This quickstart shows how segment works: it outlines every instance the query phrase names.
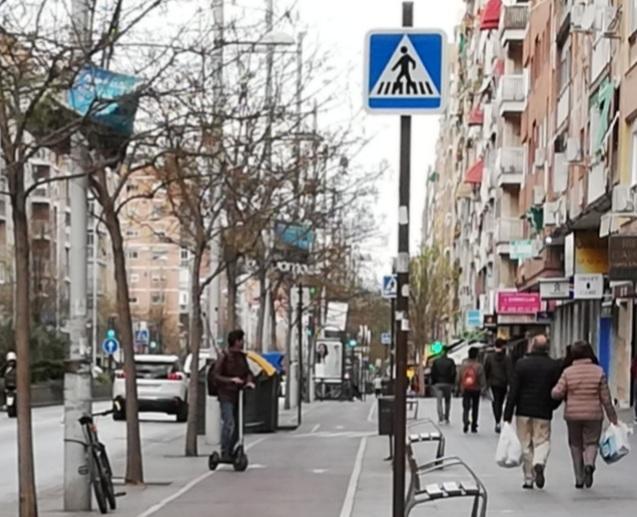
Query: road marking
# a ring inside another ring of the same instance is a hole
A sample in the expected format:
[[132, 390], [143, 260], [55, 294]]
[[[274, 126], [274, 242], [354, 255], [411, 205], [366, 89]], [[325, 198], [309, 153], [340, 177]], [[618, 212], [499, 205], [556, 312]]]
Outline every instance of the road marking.
[[373, 422], [374, 415], [377, 408], [377, 404], [376, 403], [372, 403], [368, 414], [367, 421], [369, 422]]
[[362, 465], [367, 442], [367, 438], [363, 437], [360, 442], [353, 469], [350, 478], [346, 494], [340, 514], [340, 517], [351, 517], [353, 511], [356, 492], [360, 475], [362, 469]]
[[320, 428], [320, 424], [317, 424], [312, 428], [311, 433], [315, 433]]
[[[177, 499], [179, 498], [191, 490], [200, 483], [214, 474], [216, 471], [209, 471], [192, 480], [187, 484], [175, 493], [159, 502], [137, 516], [138, 517], [149, 517], [155, 514]], [[263, 437], [252, 442], [246, 445], [245, 450], [247, 451], [264, 441], [268, 437]]]
[[313, 469], [311, 472], [315, 474], [323, 474], [327, 472], [327, 469]]
[[376, 434], [375, 432], [371, 431], [348, 431], [334, 432], [323, 431], [319, 432], [311, 433], [295, 434], [293, 438], [360, 438], [372, 436]]

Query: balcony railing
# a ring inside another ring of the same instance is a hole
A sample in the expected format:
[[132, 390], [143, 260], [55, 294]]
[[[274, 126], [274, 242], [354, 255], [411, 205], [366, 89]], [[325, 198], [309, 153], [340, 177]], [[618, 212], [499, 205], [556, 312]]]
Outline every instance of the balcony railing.
[[33, 239], [51, 239], [51, 224], [47, 221], [42, 221], [34, 220], [32, 223], [31, 234]]
[[511, 41], [523, 41], [528, 18], [528, 5], [512, 5], [510, 6], [504, 6], [500, 26], [502, 43], [505, 43]]
[[508, 218], [504, 217], [499, 219], [496, 224], [496, 240], [498, 244], [509, 244], [511, 241], [523, 239], [523, 220], [516, 218]]
[[522, 113], [526, 97], [524, 82], [524, 76], [521, 74], [509, 74], [503, 76], [500, 80], [497, 93], [497, 101], [501, 115], [508, 113]]
[[522, 181], [524, 166], [524, 151], [522, 147], [502, 147], [498, 151], [496, 166], [498, 177], [498, 186], [509, 184], [519, 185]]

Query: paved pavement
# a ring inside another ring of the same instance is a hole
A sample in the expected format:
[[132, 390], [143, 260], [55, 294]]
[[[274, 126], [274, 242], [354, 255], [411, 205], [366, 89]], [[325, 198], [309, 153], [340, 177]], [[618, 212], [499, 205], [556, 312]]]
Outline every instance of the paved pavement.
[[[124, 517], [170, 517], [181, 514], [193, 517], [242, 514], [264, 517], [384, 517], [391, 516], [391, 464], [383, 460], [388, 454], [388, 438], [376, 436], [375, 402], [369, 399], [365, 402], [322, 402], [306, 407], [303, 425], [298, 431], [248, 436], [250, 467], [247, 472], [238, 473], [223, 467], [213, 473], [208, 471], [205, 454], [211, 449], [202, 444], [200, 458], [183, 458], [183, 426], [170, 422], [147, 421], [142, 424], [147, 484], [142, 487], [120, 487], [127, 495], [119, 499], [117, 515]], [[483, 406], [480, 434], [463, 436], [459, 424], [459, 400], [454, 400], [453, 425], [444, 429], [448, 439], [447, 455], [460, 455], [478, 472], [489, 490], [489, 516], [554, 517], [571, 515], [597, 517], [601, 514], [631, 515], [637, 506], [637, 492], [634, 488], [637, 469], [637, 451], [614, 466], [599, 465], [595, 488], [585, 492], [574, 490], [562, 416], [555, 419], [553, 451], [549, 461], [546, 490], [522, 492], [520, 471], [497, 468], [493, 460], [497, 439], [488, 407]], [[41, 514], [50, 517], [68, 515], [61, 512], [61, 461], [37, 466]], [[37, 453], [61, 440], [60, 412], [50, 408], [36, 411]], [[105, 419], [100, 428], [114, 460], [116, 474], [123, 469], [124, 427]], [[411, 515], [457, 517], [470, 515], [469, 501], [451, 500], [419, 507]], [[2, 475], [0, 498], [0, 517], [16, 515], [15, 492], [7, 496], [11, 484]], [[421, 416], [433, 416], [433, 401], [425, 400], [421, 402]], [[419, 450], [423, 460], [433, 457], [433, 445], [423, 444]], [[54, 461], [57, 453], [36, 454], [36, 460]], [[451, 470], [446, 470], [435, 479], [453, 479], [458, 476]], [[3, 473], [9, 467], [15, 470], [15, 463], [3, 457]], [[0, 438], [5, 444], [6, 422], [0, 425]]]

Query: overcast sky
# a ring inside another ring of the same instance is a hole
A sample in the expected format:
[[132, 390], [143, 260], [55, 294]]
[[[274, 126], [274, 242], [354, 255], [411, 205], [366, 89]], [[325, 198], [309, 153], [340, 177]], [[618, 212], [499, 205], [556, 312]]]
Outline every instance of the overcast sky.
[[[358, 108], [362, 105], [362, 80], [363, 46], [365, 34], [371, 29], [400, 27], [401, 21], [401, 0], [298, 0], [302, 19], [308, 25], [309, 39], [317, 39], [323, 49], [332, 50], [334, 63], [348, 77], [350, 86], [344, 94], [343, 102]], [[385, 159], [391, 168], [381, 186], [381, 198], [378, 203], [377, 214], [387, 238], [386, 242], [377, 244], [375, 268], [380, 275], [387, 271], [397, 248], [398, 156], [399, 149], [398, 117], [393, 115], [365, 116], [366, 134], [376, 134], [374, 142], [366, 150], [360, 159], [371, 164], [377, 164]], [[422, 116], [414, 118], [412, 133], [412, 149], [411, 246], [412, 254], [420, 244], [421, 216], [423, 208], [426, 171], [429, 165], [433, 165], [438, 124], [438, 116]], [[414, 0], [415, 27], [443, 29], [452, 41], [454, 26], [460, 22], [462, 0]], [[277, 0], [279, 4], [284, 5], [285, 0]]]

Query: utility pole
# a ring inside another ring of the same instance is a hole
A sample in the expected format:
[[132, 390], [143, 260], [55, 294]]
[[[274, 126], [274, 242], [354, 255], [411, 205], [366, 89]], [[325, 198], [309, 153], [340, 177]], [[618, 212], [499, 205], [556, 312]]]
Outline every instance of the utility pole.
[[298, 373], [298, 391], [297, 416], [298, 426], [300, 427], [302, 423], [302, 412], [303, 390], [304, 383], [303, 380], [303, 285], [299, 280], [298, 287], [297, 323], [298, 355], [299, 370]]
[[97, 292], [98, 288], [98, 270], [99, 270], [97, 262], [98, 258], [98, 246], [99, 242], [98, 225], [99, 224], [97, 214], [95, 213], [97, 209], [97, 202], [94, 200], [92, 204], [94, 213], [90, 214], [93, 220], [93, 235], [92, 258], [92, 363], [95, 367], [97, 363], [98, 335], [98, 296]]
[[[87, 340], [87, 242], [88, 220], [87, 200], [88, 178], [85, 174], [69, 180], [71, 216], [70, 274], [71, 278], [70, 301], [70, 347], [65, 369], [64, 390], [64, 511], [88, 511], [91, 507], [90, 476], [90, 463], [83, 444], [84, 440], [83, 432], [78, 420], [82, 415], [91, 413], [91, 375], [90, 352]], [[90, 44], [89, 20], [90, 5], [88, 0], [72, 0], [72, 32], [71, 36], [80, 49], [83, 59]], [[71, 162], [75, 174], [81, 173], [86, 163], [86, 148], [79, 134], [72, 136]]]
[[[394, 431], [393, 494], [393, 517], [404, 517], [405, 497], [405, 467], [406, 425], [407, 353], [409, 329], [409, 231], [411, 144], [411, 116], [403, 114], [400, 119], [399, 214], [397, 270], [397, 290], [396, 307], [400, 317], [400, 324], [396, 329], [396, 377], [395, 386]], [[402, 4], [402, 27], [413, 27], [413, 2], [409, 1]]]

